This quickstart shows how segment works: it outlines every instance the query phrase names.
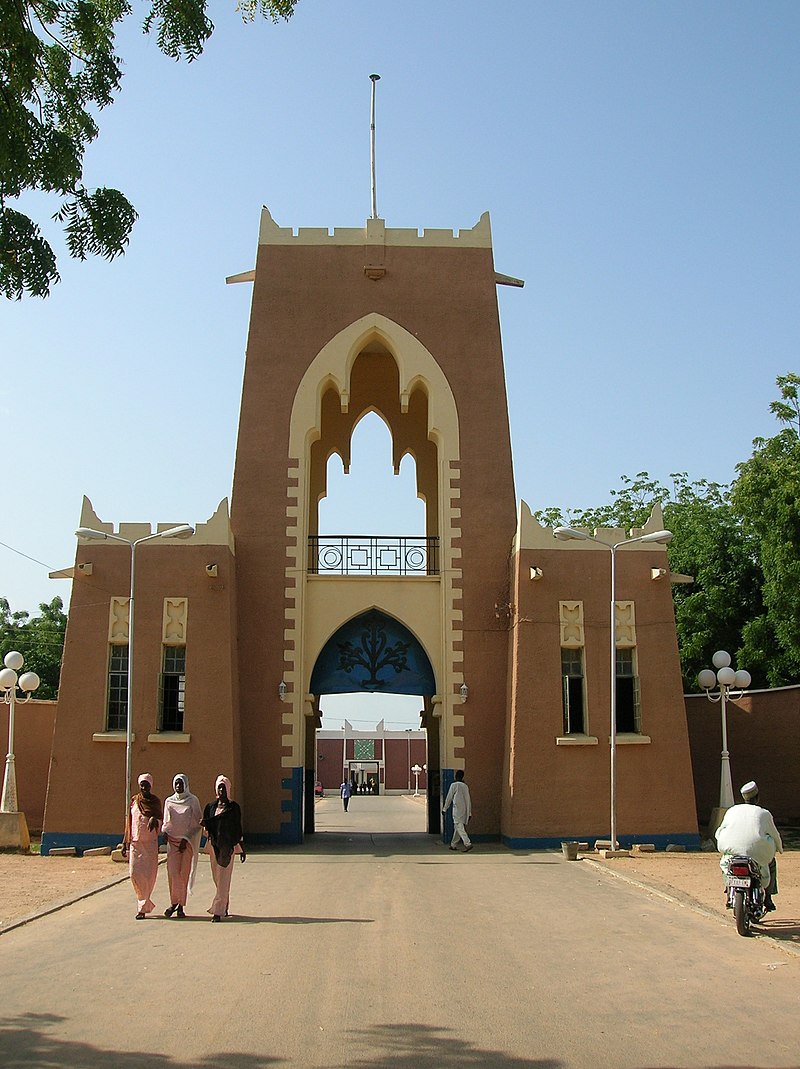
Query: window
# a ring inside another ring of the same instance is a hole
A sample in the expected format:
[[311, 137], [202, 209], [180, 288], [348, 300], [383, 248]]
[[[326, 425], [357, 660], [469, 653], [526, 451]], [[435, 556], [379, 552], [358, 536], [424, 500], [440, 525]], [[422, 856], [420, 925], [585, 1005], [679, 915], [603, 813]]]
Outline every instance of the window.
[[564, 735], [586, 734], [585, 712], [583, 654], [583, 648], [561, 648], [563, 723]]
[[111, 731], [127, 730], [127, 702], [128, 666], [128, 646], [111, 644], [110, 649], [108, 676], [108, 697], [106, 730]]
[[636, 673], [635, 649], [629, 648], [617, 648], [616, 655], [616, 720], [618, 733], [640, 733], [641, 725], [639, 677]]
[[164, 646], [163, 651], [163, 669], [161, 674], [159, 731], [182, 732], [184, 716], [185, 672], [186, 649], [182, 646]]

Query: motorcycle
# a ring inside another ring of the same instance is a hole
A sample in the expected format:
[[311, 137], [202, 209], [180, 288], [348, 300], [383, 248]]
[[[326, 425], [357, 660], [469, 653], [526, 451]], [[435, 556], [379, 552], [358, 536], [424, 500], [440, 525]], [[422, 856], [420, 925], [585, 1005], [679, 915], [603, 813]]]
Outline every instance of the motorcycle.
[[754, 859], [744, 855], [728, 855], [725, 860], [725, 891], [728, 908], [732, 909], [738, 934], [746, 937], [749, 933], [751, 924], [760, 922], [766, 913], [766, 892], [762, 882], [760, 866]]

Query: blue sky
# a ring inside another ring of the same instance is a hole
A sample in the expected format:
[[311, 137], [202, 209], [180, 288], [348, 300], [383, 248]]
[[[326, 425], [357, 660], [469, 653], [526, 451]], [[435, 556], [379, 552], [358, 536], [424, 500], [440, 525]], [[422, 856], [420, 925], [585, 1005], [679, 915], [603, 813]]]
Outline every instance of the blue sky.
[[[47, 580], [47, 570], [71, 564], [82, 493], [106, 521], [203, 522], [230, 492], [251, 286], [225, 286], [225, 276], [253, 267], [261, 204], [285, 226], [362, 226], [370, 212], [368, 74], [378, 71], [378, 213], [390, 226], [465, 228], [491, 212], [496, 269], [526, 279], [524, 290], [499, 289], [517, 495], [535, 508], [601, 505], [623, 475], [645, 470], [664, 481], [675, 471], [728, 483], [757, 436], [774, 433], [775, 376], [798, 369], [800, 154], [798, 144], [800, 7], [795, 3], [586, 3], [302, 0], [288, 25], [241, 24], [232, 4], [212, 4], [217, 29], [203, 56], [191, 66], [165, 59], [132, 19], [120, 39], [125, 68], [122, 94], [101, 116], [101, 136], [87, 154], [87, 183], [119, 186], [141, 215], [127, 254], [115, 263], [59, 261], [63, 280], [48, 300], [5, 303], [0, 309], [5, 508], [0, 526], [0, 591], [20, 610], [69, 592], [68, 583]], [[366, 533], [370, 517], [330, 501], [329, 526]], [[38, 196], [25, 203], [46, 220], [57, 204]], [[357, 476], [376, 487], [368, 443]], [[397, 512], [397, 529], [414, 527], [413, 504]]]

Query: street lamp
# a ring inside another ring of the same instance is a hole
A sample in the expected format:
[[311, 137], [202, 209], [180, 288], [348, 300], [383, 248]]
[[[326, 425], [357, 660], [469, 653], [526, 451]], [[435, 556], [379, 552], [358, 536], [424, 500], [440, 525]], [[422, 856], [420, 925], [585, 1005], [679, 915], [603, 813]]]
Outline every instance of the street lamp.
[[133, 715], [133, 652], [134, 630], [134, 576], [136, 548], [142, 543], [157, 539], [174, 539], [191, 537], [196, 529], [192, 525], [183, 524], [134, 540], [130, 540], [118, 535], [82, 526], [75, 532], [77, 537], [92, 540], [111, 540], [121, 542], [129, 546], [131, 559], [128, 629], [128, 662], [127, 685], [126, 734], [126, 775], [125, 788], [126, 806], [125, 810], [126, 818], [130, 808], [132, 767]]
[[616, 709], [617, 693], [616, 658], [616, 551], [622, 547], [638, 543], [655, 543], [666, 545], [672, 540], [673, 534], [667, 530], [661, 530], [626, 539], [616, 543], [608, 543], [584, 531], [567, 527], [558, 527], [553, 532], [555, 538], [564, 541], [570, 540], [591, 541], [609, 550], [611, 555], [610, 643], [610, 817], [611, 829], [610, 838], [612, 849], [617, 850], [616, 783], [616, 730], [617, 722]]
[[[40, 677], [34, 672], [27, 672], [17, 676], [24, 663], [23, 655], [16, 651], [10, 651], [4, 658], [4, 667], [0, 672], [0, 699], [9, 706], [9, 738], [0, 808], [0, 812], [14, 814], [18, 813], [15, 767], [14, 741], [15, 709], [17, 702], [25, 703], [31, 700], [33, 693], [40, 686]], [[21, 698], [16, 695], [18, 687], [24, 693]]]
[[[745, 670], [734, 671], [730, 666], [732, 658], [725, 650], [715, 652], [711, 660], [717, 673], [710, 669], [703, 669], [697, 676], [698, 685], [705, 691], [707, 699], [713, 702], [719, 702], [721, 709], [722, 735], [721, 767], [719, 808], [723, 810], [730, 808], [734, 803], [727, 740], [727, 698], [738, 699], [751, 684], [751, 675]], [[720, 692], [715, 696], [710, 693], [716, 683]]]
[[415, 785], [414, 798], [419, 796], [418, 784], [419, 786], [419, 777], [422, 771], [422, 767], [415, 763], [411, 768], [411, 772], [414, 774], [415, 780]]

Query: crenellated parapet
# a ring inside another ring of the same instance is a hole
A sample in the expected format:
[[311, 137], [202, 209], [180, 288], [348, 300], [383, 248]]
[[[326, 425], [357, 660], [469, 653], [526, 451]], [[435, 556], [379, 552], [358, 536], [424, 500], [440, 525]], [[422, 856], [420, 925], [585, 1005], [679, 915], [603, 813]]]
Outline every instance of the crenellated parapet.
[[382, 245], [395, 247], [462, 248], [491, 248], [491, 230], [489, 212], [483, 213], [474, 227], [455, 231], [449, 229], [427, 228], [420, 231], [415, 228], [387, 228], [383, 219], [377, 218], [368, 219], [364, 227], [352, 228], [320, 228], [302, 227], [295, 230], [291, 227], [283, 227], [276, 223], [267, 208], [262, 207], [259, 236], [259, 245], [342, 246]]
[[[512, 552], [517, 553], [523, 550], [559, 549], [571, 552], [593, 550], [597, 549], [596, 544], [589, 540], [581, 541], [577, 540], [559, 541], [554, 536], [552, 528], [543, 527], [533, 515], [525, 500], [520, 500], [517, 529]], [[634, 538], [664, 529], [664, 520], [661, 505], [656, 502], [645, 524], [640, 528], [633, 528], [628, 531], [616, 528], [598, 528], [587, 532], [603, 542], [613, 545], [629, 538]], [[657, 547], [650, 543], [633, 543], [625, 551], [651, 551]]]
[[[114, 524], [102, 521], [97, 515], [89, 498], [84, 495], [81, 510], [80, 527], [91, 528], [132, 542], [177, 526], [184, 521], [164, 522], [158, 523], [153, 529], [149, 523], [123, 522], [115, 529]], [[223, 498], [215, 511], [206, 522], [196, 524], [194, 535], [171, 544], [177, 545], [192, 545], [227, 546], [234, 553], [234, 539], [230, 524], [228, 498]], [[79, 544], [88, 544], [91, 540], [78, 537]]]

